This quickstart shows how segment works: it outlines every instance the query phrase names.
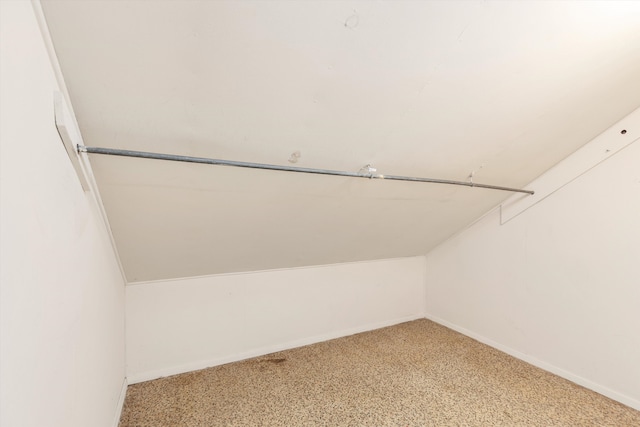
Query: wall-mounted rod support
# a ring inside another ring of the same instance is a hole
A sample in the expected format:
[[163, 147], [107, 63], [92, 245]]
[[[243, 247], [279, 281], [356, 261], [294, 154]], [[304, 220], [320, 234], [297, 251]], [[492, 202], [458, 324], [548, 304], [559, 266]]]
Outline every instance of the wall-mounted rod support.
[[444, 184], [474, 187], [496, 190], [523, 193], [533, 195], [535, 191], [470, 182], [416, 177], [376, 174], [366, 174], [355, 172], [308, 168], [255, 163], [176, 155], [107, 148], [93, 147], [78, 145], [77, 147], [78, 151], [87, 153], [162, 160], [228, 166], [246, 168], [292, 172], [327, 175], [344, 176], [357, 178], [378, 179]]

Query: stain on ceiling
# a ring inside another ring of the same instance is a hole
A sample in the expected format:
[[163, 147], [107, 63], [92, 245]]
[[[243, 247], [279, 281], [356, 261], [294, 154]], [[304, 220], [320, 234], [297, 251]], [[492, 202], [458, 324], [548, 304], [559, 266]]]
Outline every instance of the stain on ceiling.
[[[128, 1], [42, 1], [43, 8], [85, 145], [276, 164], [356, 172], [369, 163], [380, 173], [466, 181], [472, 173], [476, 182], [515, 187], [524, 186], [640, 105], [640, 2], [347, 1], [339, 2], [313, 1]], [[510, 193], [460, 187], [297, 174], [89, 155], [123, 267], [130, 282], [422, 255], [503, 201]]]

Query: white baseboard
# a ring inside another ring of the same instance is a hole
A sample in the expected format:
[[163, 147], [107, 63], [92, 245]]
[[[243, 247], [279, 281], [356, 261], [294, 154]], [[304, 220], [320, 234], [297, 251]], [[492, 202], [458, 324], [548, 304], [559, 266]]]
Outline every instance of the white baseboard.
[[352, 328], [328, 333], [291, 341], [253, 349], [240, 353], [232, 354], [228, 356], [194, 362], [165, 368], [162, 369], [127, 375], [129, 384], [133, 384], [173, 375], [194, 371], [260, 356], [329, 340], [394, 325], [401, 323], [424, 318], [424, 313], [364, 325]]
[[565, 370], [503, 345], [465, 328], [449, 322], [436, 316], [426, 314], [426, 318], [476, 340], [535, 366], [559, 376], [579, 385], [589, 389], [637, 410], [640, 410], [640, 401], [615, 391]]
[[112, 422], [113, 427], [118, 427], [123, 408], [124, 403], [126, 395], [128, 383], [126, 376], [123, 380], [123, 382], [119, 398], [117, 404], [115, 413], [113, 423]]

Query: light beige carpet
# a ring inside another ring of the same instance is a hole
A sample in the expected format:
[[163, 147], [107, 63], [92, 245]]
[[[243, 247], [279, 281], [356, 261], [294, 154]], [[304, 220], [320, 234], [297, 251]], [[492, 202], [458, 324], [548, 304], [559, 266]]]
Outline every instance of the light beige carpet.
[[132, 385], [128, 389], [120, 427], [289, 426], [640, 426], [639, 412], [512, 357], [428, 320], [418, 320], [378, 330], [199, 371]]

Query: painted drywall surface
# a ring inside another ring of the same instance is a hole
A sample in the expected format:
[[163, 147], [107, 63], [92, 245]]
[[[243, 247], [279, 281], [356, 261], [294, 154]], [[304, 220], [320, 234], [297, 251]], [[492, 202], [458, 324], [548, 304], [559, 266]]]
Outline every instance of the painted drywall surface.
[[424, 257], [409, 258], [262, 272], [214, 276], [131, 285], [126, 288], [127, 308], [127, 369], [129, 382], [136, 382], [220, 364], [415, 319], [424, 317]]
[[10, 427], [112, 427], [114, 423], [125, 379], [124, 328], [124, 284], [105, 228], [90, 193], [84, 193], [55, 128], [53, 113], [53, 91], [58, 88], [36, 19], [30, 2], [6, 2], [1, 2], [0, 119], [0, 190], [0, 301], [1, 331], [0, 342], [1, 394], [0, 425]]
[[640, 410], [640, 242], [640, 142], [637, 141], [501, 226], [498, 210], [489, 214], [468, 229], [438, 247], [427, 255], [427, 317], [432, 318]]
[[[454, 224], [467, 224], [497, 204], [502, 196], [488, 190], [418, 183], [360, 179], [233, 168], [111, 157], [92, 157], [92, 164], [101, 183], [100, 190], [129, 282], [135, 282], [233, 272], [266, 270], [285, 267], [300, 267], [389, 258], [390, 253], [405, 257], [426, 252], [426, 248], [448, 237]], [[103, 165], [118, 167], [118, 174], [104, 174]], [[473, 200], [473, 207], [465, 205]]]
[[[590, 1], [388, 1], [214, 1], [72, 1], [46, 1], [44, 6], [87, 145], [112, 147], [288, 165], [291, 152], [302, 153], [295, 166], [357, 171], [368, 162], [380, 173], [464, 180], [474, 171], [474, 181], [518, 187], [526, 184], [640, 105], [640, 2]], [[420, 184], [317, 177], [191, 165], [172, 166], [155, 161], [91, 157], [128, 280], [140, 281], [421, 255], [501, 202], [510, 194]]]

